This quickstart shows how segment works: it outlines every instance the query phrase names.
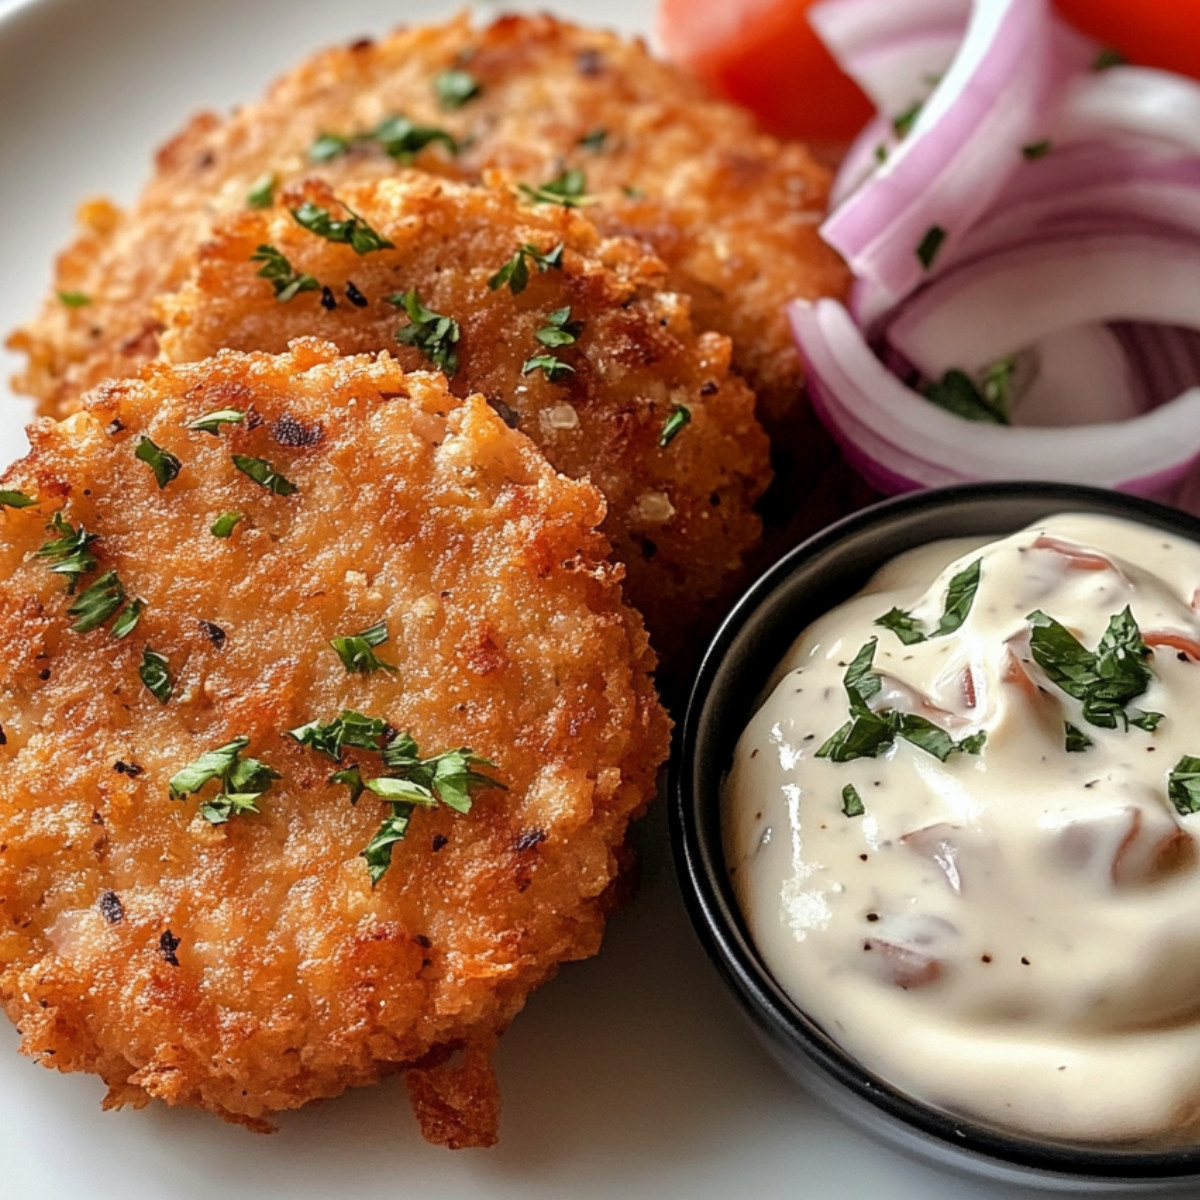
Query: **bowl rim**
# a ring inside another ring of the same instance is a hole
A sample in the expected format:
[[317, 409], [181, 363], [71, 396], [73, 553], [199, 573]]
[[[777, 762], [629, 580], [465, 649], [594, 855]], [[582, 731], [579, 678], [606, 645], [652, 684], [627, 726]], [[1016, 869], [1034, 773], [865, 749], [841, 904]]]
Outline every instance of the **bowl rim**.
[[[670, 838], [677, 877], [692, 925], [708, 954], [759, 1033], [885, 1115], [952, 1154], [1075, 1180], [1180, 1182], [1200, 1176], [1200, 1145], [1162, 1150], [1115, 1150], [1042, 1140], [954, 1116], [912, 1098], [862, 1067], [792, 1001], [764, 967], [745, 929], [725, 871], [719, 835], [719, 768], [707, 794], [696, 778], [702, 725], [710, 720], [709, 704], [720, 704], [713, 688], [730, 651], [751, 640], [755, 617], [798, 570], [861, 534], [889, 527], [954, 506], [994, 506], [1002, 501], [1045, 502], [1045, 511], [1085, 511], [1139, 521], [1200, 543], [1200, 519], [1139, 497], [1081, 485], [1010, 481], [959, 485], [896, 496], [849, 515], [801, 542], [768, 567], [731, 608], [703, 654], [676, 731], [668, 781]], [[748, 715], [725, 720], [744, 728]], [[760, 676], [763, 684], [774, 662]], [[707, 811], [708, 832], [701, 817]], [[873, 570], [888, 560], [880, 557]]]

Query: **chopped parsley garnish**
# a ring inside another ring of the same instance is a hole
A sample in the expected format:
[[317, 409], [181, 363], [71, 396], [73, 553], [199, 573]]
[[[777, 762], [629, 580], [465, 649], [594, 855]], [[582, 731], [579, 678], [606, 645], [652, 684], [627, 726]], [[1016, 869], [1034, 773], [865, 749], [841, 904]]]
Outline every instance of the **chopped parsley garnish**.
[[298, 490], [296, 485], [277, 472], [267, 459], [234, 454], [230, 457], [237, 468], [261, 486], [277, 495], [285, 496], [293, 494]]
[[291, 210], [292, 216], [299, 225], [315, 235], [333, 243], [349, 245], [359, 255], [394, 247], [394, 243], [384, 237], [375, 230], [360, 216], [343, 204], [351, 217], [344, 219], [335, 219], [329, 210], [321, 207], [310, 201], [305, 201], [300, 208]]
[[609, 135], [607, 129], [597, 127], [578, 139], [577, 145], [590, 151], [598, 152], [603, 149]]
[[538, 272], [543, 273], [549, 269], [562, 269], [563, 244], [560, 243], [544, 254], [531, 244], [522, 244], [515, 253], [488, 281], [488, 288], [494, 291], [507, 284], [515, 296], [527, 287], [530, 277], [529, 265], [531, 261]]
[[90, 305], [92, 302], [91, 297], [81, 291], [58, 290], [56, 294], [60, 302], [65, 306], [69, 308], [78, 308]]
[[1200, 812], [1200, 758], [1184, 754], [1168, 776], [1168, 796], [1179, 815], [1189, 815]]
[[288, 732], [297, 741], [339, 762], [346, 746], [378, 753], [386, 773], [364, 780], [361, 767], [353, 764], [330, 775], [330, 782], [348, 786], [351, 804], [356, 804], [366, 790], [388, 803], [391, 809], [361, 855], [366, 861], [373, 887], [390, 867], [394, 845], [405, 838], [414, 807], [435, 807], [440, 803], [462, 814], [470, 812], [473, 791], [505, 786], [476, 768], [494, 768], [495, 764], [464, 747], [423, 758], [412, 734], [393, 731], [384, 721], [345, 709], [334, 721], [326, 722], [315, 721]]
[[888, 629], [896, 635], [903, 644], [910, 645], [946, 635], [959, 629], [968, 616], [977, 592], [981, 575], [981, 559], [977, 559], [969, 566], [954, 576], [949, 583], [943, 613], [933, 631], [926, 633], [911, 614], [898, 608], [894, 608], [875, 621], [875, 625]]
[[529, 202], [558, 204], [566, 207], [578, 207], [595, 202], [586, 193], [586, 173], [580, 168], [571, 168], [563, 171], [556, 177], [537, 187], [533, 187], [523, 183], [518, 185], [519, 191]]
[[206, 414], [189, 423], [187, 427], [189, 430], [205, 432], [217, 437], [220, 437], [220, 427], [224, 424], [243, 424], [247, 418], [247, 413], [238, 410], [228, 409], [221, 409]]
[[326, 133], [319, 136], [309, 149], [308, 156], [311, 162], [324, 163], [341, 156], [357, 144], [377, 144], [392, 158], [405, 163], [410, 162], [417, 153], [433, 143], [442, 143], [451, 155], [458, 153], [459, 145], [451, 134], [440, 128], [418, 126], [406, 117], [393, 115], [384, 119], [373, 129], [348, 136]]
[[916, 248], [916, 255], [926, 270], [930, 269], [946, 238], [946, 232], [942, 227], [935, 225], [929, 228]]
[[659, 437], [659, 448], [666, 448], [691, 421], [691, 411], [686, 405], [676, 404], [671, 409], [665, 421]]
[[1075, 753], [1084, 752], [1094, 744], [1092, 740], [1076, 726], [1069, 721], [1064, 723], [1065, 739], [1065, 751]]
[[1036, 161], [1045, 157], [1051, 152], [1052, 144], [1049, 139], [1045, 139], [1038, 142], [1027, 145], [1022, 148], [1022, 154], [1025, 159], [1029, 161]]
[[6, 507], [19, 509], [39, 504], [37, 499], [17, 490], [8, 490], [0, 489], [0, 507]]
[[68, 608], [68, 615], [78, 618], [72, 626], [73, 632], [84, 633], [92, 631], [109, 619], [125, 602], [126, 594], [116, 572], [111, 570], [102, 574], [85, 589]]
[[865, 807], [860, 795], [854, 785], [848, 783], [842, 790], [842, 811], [845, 816], [852, 818], [864, 815]]
[[366, 716], [352, 710], [343, 710], [339, 716], [330, 722], [315, 721], [288, 731], [287, 735], [301, 744], [324, 754], [336, 761], [341, 762], [344, 746], [379, 752], [380, 742], [387, 731], [387, 725], [383, 720]]
[[320, 285], [313, 275], [297, 273], [286, 257], [276, 248], [268, 244], [261, 244], [250, 258], [250, 262], [262, 262], [262, 267], [258, 270], [257, 275], [268, 280], [272, 285], [276, 299], [280, 302], [288, 302], [301, 292], [320, 290]]
[[957, 741], [933, 722], [916, 714], [885, 709], [875, 712], [867, 702], [881, 690], [882, 678], [872, 670], [877, 639], [873, 639], [862, 647], [847, 669], [842, 682], [850, 701], [850, 720], [825, 741], [817, 752], [817, 756], [841, 763], [864, 757], [875, 757], [892, 747], [897, 738], [901, 738], [943, 761], [956, 752], [979, 754], [986, 741], [986, 733], [980, 732]]
[[[546, 324], [535, 333], [535, 339], [544, 346], [553, 348], [574, 345], [582, 328], [582, 323], [570, 321], [570, 305], [547, 314]], [[542, 370], [548, 380], [553, 381], [557, 376], [574, 373], [574, 368], [561, 360], [554, 353], [543, 353], [532, 357], [523, 364], [522, 374], [527, 375], [538, 369]]]
[[151, 467], [160, 490], [177, 477], [182, 465], [179, 459], [170, 452], [156, 445], [148, 436], [141, 435], [134, 456]]
[[198, 814], [213, 824], [223, 824], [235, 815], [259, 812], [256, 802], [280, 774], [257, 759], [241, 757], [241, 753], [249, 743], [249, 737], [241, 736], [227, 744], [205, 753], [173, 776], [168, 784], [171, 800], [182, 800], [198, 791], [211, 781], [219, 779], [221, 786], [219, 793], [203, 801]]
[[893, 130], [897, 137], [902, 139], [910, 132], [924, 107], [924, 101], [916, 101], [908, 108], [893, 118], [892, 123]]
[[139, 676], [142, 682], [160, 703], [166, 703], [172, 694], [173, 684], [170, 676], [168, 660], [164, 655], [154, 651], [147, 646], [143, 648], [142, 660], [139, 670]]
[[1128, 606], [1122, 612], [1112, 617], [1096, 651], [1089, 651], [1063, 626], [1038, 609], [1027, 616], [1032, 628], [1030, 645], [1033, 658], [1051, 682], [1072, 698], [1081, 701], [1083, 720], [1097, 727], [1110, 729], [1136, 727], [1152, 733], [1164, 714], [1129, 708], [1131, 702], [1144, 693], [1153, 676], [1143, 660], [1150, 654]]
[[146, 603], [141, 598], [135, 598], [130, 603], [118, 616], [111, 628], [110, 633], [113, 638], [119, 640], [127, 636], [132, 632], [139, 622]]
[[394, 306], [403, 308], [411, 324], [398, 328], [395, 337], [400, 344], [414, 346], [435, 366], [440, 368], [450, 377], [458, 371], [458, 356], [455, 347], [460, 340], [461, 332], [458, 322], [451, 318], [428, 309], [422, 303], [416, 288], [406, 292], [394, 294], [388, 299]]
[[277, 182], [277, 178], [274, 172], [268, 172], [259, 176], [252, 184], [247, 194], [247, 205], [254, 209], [264, 209], [272, 206], [274, 199], [274, 193]]
[[357, 634], [335, 637], [329, 643], [339, 656], [347, 672], [351, 674], [369, 674], [378, 669], [394, 673], [399, 669], [395, 666], [379, 659], [374, 653], [373, 648], [386, 643], [389, 639], [386, 623], [381, 622]]
[[58, 512], [54, 516], [47, 529], [59, 535], [45, 543], [36, 553], [36, 557], [50, 562], [49, 571], [68, 577], [68, 591], [73, 592], [80, 577], [96, 569], [97, 559], [87, 548], [97, 540], [97, 535], [87, 533], [83, 527], [75, 528]]
[[244, 519], [243, 514], [235, 511], [231, 511], [220, 514], [213, 523], [209, 530], [214, 537], [225, 539], [229, 538], [237, 525]]
[[980, 386], [965, 371], [955, 368], [948, 370], [941, 380], [927, 385], [923, 390], [924, 396], [938, 406], [967, 420], [1005, 425], [1010, 425], [1010, 394], [1016, 360], [1010, 357], [998, 361], [986, 369]]
[[467, 71], [460, 69], [448, 69], [438, 74], [434, 80], [434, 86], [441, 108], [452, 111], [459, 109], [482, 94], [482, 88], [478, 81]]

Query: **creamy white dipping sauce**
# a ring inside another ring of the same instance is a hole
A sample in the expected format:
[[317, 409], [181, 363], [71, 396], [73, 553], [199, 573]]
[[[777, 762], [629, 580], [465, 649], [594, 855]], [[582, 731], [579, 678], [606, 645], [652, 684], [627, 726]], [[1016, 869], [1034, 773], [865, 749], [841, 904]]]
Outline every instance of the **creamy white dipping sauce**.
[[[767, 967], [796, 1003], [867, 1069], [901, 1090], [948, 1111], [1026, 1133], [1072, 1141], [1171, 1144], [1200, 1137], [1200, 819], [1178, 812], [1168, 781], [1185, 756], [1200, 757], [1200, 665], [1186, 652], [1200, 640], [1200, 547], [1145, 527], [1101, 516], [1061, 514], [997, 542], [941, 542], [896, 558], [860, 593], [807, 628], [778, 668], [773, 689], [741, 737], [723, 795], [723, 839], [731, 880], [751, 935]], [[1097, 727], [1036, 659], [1028, 614], [1043, 611], [1095, 653], [1112, 617], [1128, 607], [1150, 651], [1146, 689], [1119, 711], [1147, 726], [1161, 713], [1157, 729]], [[846, 668], [873, 637], [879, 689], [866, 703], [874, 713], [921, 713], [959, 743], [985, 732], [982, 750], [952, 752], [945, 762], [900, 736], [877, 756], [837, 762], [816, 752], [852, 718]], [[939, 626], [951, 584], [978, 560], [979, 585], [961, 628], [908, 646], [875, 620], [894, 608], [907, 611], [926, 634]], [[1084, 751], [1066, 751], [1067, 721], [1092, 742]]]

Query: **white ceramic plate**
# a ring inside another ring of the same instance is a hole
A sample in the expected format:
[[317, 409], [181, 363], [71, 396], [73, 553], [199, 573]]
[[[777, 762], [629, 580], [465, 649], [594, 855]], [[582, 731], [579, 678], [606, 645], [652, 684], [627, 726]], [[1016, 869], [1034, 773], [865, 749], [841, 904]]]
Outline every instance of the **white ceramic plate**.
[[[504, 1103], [501, 1144], [494, 1150], [451, 1153], [422, 1143], [398, 1080], [285, 1116], [275, 1136], [257, 1137], [206, 1114], [155, 1105], [141, 1112], [101, 1113], [102, 1085], [93, 1077], [57, 1075], [17, 1055], [18, 1036], [0, 1019], [0, 1195], [9, 1200], [180, 1200], [194, 1197], [317, 1200], [333, 1197], [520, 1200], [627, 1197], [631, 1200], [803, 1197], [807, 1200], [1002, 1200], [1036, 1193], [956, 1179], [903, 1159], [847, 1128], [783, 1076], [755, 1043], [692, 935], [679, 900], [660, 812], [641, 827], [645, 879], [637, 902], [614, 920], [600, 958], [569, 967], [531, 1002], [501, 1043], [497, 1064]], [[86, 194], [105, 193], [128, 202], [148, 172], [150, 152], [198, 108], [228, 106], [256, 96], [274, 74], [323, 44], [451, 14], [456, 5], [438, 0], [36, 0], [0, 0], [0, 111], [4, 112], [0, 188], [0, 333], [32, 314], [50, 278], [51, 259], [69, 237], [73, 208]], [[632, 32], [649, 28], [653, 0], [561, 0], [536, 6]], [[22, 454], [30, 407], [0, 384], [0, 459]], [[0, 352], [0, 376], [11, 375], [17, 359]]]

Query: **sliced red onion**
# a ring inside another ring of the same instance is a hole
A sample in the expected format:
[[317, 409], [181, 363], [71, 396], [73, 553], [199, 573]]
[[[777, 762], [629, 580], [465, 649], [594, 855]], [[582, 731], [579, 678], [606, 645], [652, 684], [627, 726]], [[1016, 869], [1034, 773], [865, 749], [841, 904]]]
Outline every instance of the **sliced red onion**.
[[1131, 138], [1146, 146], [1163, 143], [1200, 154], [1200, 83], [1162, 70], [1132, 66], [1119, 66], [1076, 76], [1066, 92], [1051, 135], [1056, 143], [1066, 144], [1085, 141], [1100, 141], [1111, 147], [1117, 138]]
[[794, 301], [787, 310], [805, 363], [810, 394], [818, 412], [868, 482], [888, 493], [966, 481], [1018, 479], [1088, 483], [1160, 498], [1169, 497], [1200, 460], [1200, 389], [1191, 389], [1166, 405], [1131, 420], [1069, 428], [1042, 429], [966, 422], [934, 405], [896, 379], [873, 354], [845, 307], [834, 300]]
[[1069, 46], [1051, 20], [1046, 0], [977, 0], [959, 53], [903, 141], [874, 174], [833, 213], [822, 228], [826, 240], [842, 253], [857, 276], [869, 278], [897, 302], [922, 283], [938, 254], [949, 251], [991, 203], [1021, 159], [1022, 148], [1041, 137], [1040, 122], [1066, 81], [1062, 68]]
[[1200, 329], [1200, 245], [1177, 236], [1126, 235], [1046, 239], [1006, 253], [988, 256], [944, 274], [916, 296], [887, 324], [886, 340], [927, 378], [939, 378], [952, 367], [974, 373], [1050, 334], [1076, 326], [1121, 320], [1144, 321]]

